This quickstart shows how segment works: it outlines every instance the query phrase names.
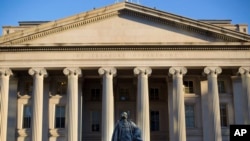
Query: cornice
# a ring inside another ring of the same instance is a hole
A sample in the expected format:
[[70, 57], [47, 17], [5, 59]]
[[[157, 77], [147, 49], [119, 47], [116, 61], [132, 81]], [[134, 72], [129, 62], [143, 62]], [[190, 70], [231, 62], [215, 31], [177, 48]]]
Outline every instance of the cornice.
[[125, 44], [110, 44], [77, 44], [59, 44], [37, 45], [18, 45], [4, 46], [0, 47], [0, 52], [30, 52], [37, 51], [41, 52], [50, 51], [156, 51], [185, 50], [199, 50], [203, 51], [210, 50], [250, 50], [250, 44], [249, 42], [243, 43], [239, 42], [235, 43], [236, 42], [230, 43], [226, 42], [212, 43], [209, 42], [205, 43], [157, 43], [147, 44], [143, 43]]

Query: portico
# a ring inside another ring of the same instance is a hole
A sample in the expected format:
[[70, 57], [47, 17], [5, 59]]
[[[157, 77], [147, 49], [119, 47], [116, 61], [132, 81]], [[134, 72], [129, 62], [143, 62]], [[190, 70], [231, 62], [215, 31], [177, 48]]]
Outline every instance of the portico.
[[[155, 103], [150, 97], [151, 96], [148, 91], [154, 84], [158, 84], [152, 79], [159, 80], [167, 80], [163, 84], [168, 93], [165, 95], [168, 95], [167, 101], [162, 101], [166, 107], [161, 109], [160, 110], [165, 117], [170, 120], [167, 122], [161, 121], [167, 125], [160, 125], [165, 134], [169, 134], [166, 138], [167, 140], [174, 141], [186, 140], [186, 133], [185, 114], [184, 106], [186, 101], [190, 98], [183, 89], [183, 77], [189, 71], [196, 72], [197, 70], [201, 71], [200, 74], [203, 73], [202, 69], [196, 69], [185, 67], [166, 67], [162, 68], [142, 67], [138, 67], [127, 69], [121, 69], [114, 67], [101, 67], [99, 69], [86, 69], [79, 67], [74, 68], [68, 68], [56, 70], [57, 71], [61, 71], [66, 75], [74, 75], [63, 80], [67, 80], [68, 90], [67, 94], [51, 94], [48, 104], [53, 104], [52, 99], [58, 99], [60, 104], [58, 105], [65, 105], [68, 109], [66, 116], [69, 125], [66, 124], [66, 128], [57, 130], [53, 124], [56, 120], [51, 112], [47, 113], [51, 117], [48, 123], [43, 123], [43, 120], [35, 122], [43, 125], [49, 124], [53, 129], [48, 128], [47, 130], [50, 130], [50, 139], [56, 138], [64, 138], [65, 133], [69, 141], [70, 136], [74, 137], [81, 136], [85, 139], [88, 135], [91, 138], [88, 132], [84, 128], [88, 128], [84, 121], [89, 122], [85, 120], [87, 111], [85, 108], [90, 106], [94, 109], [96, 108], [102, 111], [102, 121], [101, 123], [102, 129], [98, 129], [102, 131], [101, 138], [103, 140], [110, 140], [111, 136], [112, 136], [113, 126], [118, 118], [120, 110], [131, 110], [131, 118], [135, 120], [138, 126], [142, 129], [142, 133], [147, 133], [148, 137], [143, 136], [145, 140], [150, 139], [150, 125], [151, 124], [149, 117]], [[213, 81], [211, 77], [222, 72], [223, 70], [219, 67], [215, 67], [213, 66], [204, 68], [204, 73], [213, 75], [213, 76], [208, 76], [206, 89], [213, 91], [211, 93], [208, 90], [207, 101], [199, 100], [202, 103], [209, 103], [213, 101], [217, 102], [217, 107], [207, 109], [215, 115], [211, 115], [209, 119], [213, 124], [206, 125], [206, 123], [201, 123], [203, 127], [200, 127], [211, 137], [216, 137], [215, 141], [222, 138], [222, 134], [221, 131], [211, 130], [206, 132], [206, 129], [211, 129], [213, 125], [220, 129], [219, 99], [218, 88], [213, 89], [209, 87], [217, 87], [217, 81]], [[119, 91], [118, 85], [122, 82], [121, 85], [128, 87], [130, 86], [119, 80], [117, 79], [126, 80], [130, 80], [137, 88], [137, 95], [135, 89], [134, 89], [128, 98], [132, 96], [129, 100], [122, 100]], [[102, 88], [102, 96], [100, 95], [101, 101], [90, 99], [93, 95], [88, 95], [86, 89], [92, 84], [97, 88], [99, 86], [89, 80], [98, 80], [97, 82]], [[48, 79], [52, 80], [53, 76], [58, 78], [59, 74], [55, 75], [54, 70], [42, 68], [31, 68], [28, 73], [33, 74], [31, 71], [36, 70], [38, 76], [48, 73]], [[52, 83], [50, 82], [36, 82], [37, 77], [33, 79], [33, 93], [28, 100], [28, 104], [30, 101], [33, 108], [38, 102], [34, 101], [31, 102], [31, 98], [34, 97], [37, 90], [43, 90], [43, 83]], [[18, 130], [20, 140], [27, 138], [33, 138], [32, 134], [35, 134], [37, 138], [42, 136], [37, 127], [35, 131], [23, 130], [27, 133], [22, 138], [21, 129]], [[134, 69], [134, 74], [140, 74], [141, 69], [141, 75], [154, 74], [154, 69], [156, 74], [151, 76], [154, 78], [147, 80], [141, 76], [137, 78], [131, 75]], [[76, 99], [71, 103], [69, 96], [78, 96], [80, 100]], [[10, 82], [8, 81], [1, 81], [1, 88], [5, 88], [4, 86]], [[22, 101], [29, 95], [20, 95], [18, 101]], [[78, 82], [77, 77], [80, 73], [84, 77], [79, 79], [85, 83]], [[110, 81], [113, 74], [117, 74], [115, 81], [116, 82]], [[122, 102], [132, 104], [127, 106], [122, 106]], [[109, 75], [102, 78], [95, 74]], [[40, 113], [45, 112], [42, 105], [38, 104], [41, 106]], [[18, 72], [18, 70], [4, 69], [13, 72]], [[78, 120], [78, 114], [82, 112], [83, 113]], [[168, 71], [173, 76], [172, 78], [168, 76]], [[2, 76], [9, 76], [5, 73], [2, 73]], [[79, 89], [82, 92], [72, 92]], [[40, 96], [49, 95], [45, 93], [44, 94], [40, 94]], [[103, 103], [100, 108], [98, 103]], [[248, 68], [246, 67], [240, 67], [240, 71], [243, 68]], [[49, 72], [53, 71], [50, 77]], [[197, 77], [203, 78], [203, 76], [201, 75]], [[18, 120], [23, 120], [21, 116]], [[83, 124], [75, 124], [75, 122], [81, 123]], [[79, 126], [69, 126], [70, 124]], [[108, 133], [106, 129], [111, 129]], [[80, 101], [82, 103], [74, 102], [76, 101]], [[74, 105], [76, 107], [70, 110]], [[76, 78], [72, 78], [75, 74]], [[213, 98], [217, 96], [217, 100]], [[144, 114], [144, 116], [140, 116], [140, 114]], [[104, 116], [111, 116], [105, 118]], [[38, 112], [39, 108], [35, 111]], [[45, 127], [43, 126], [40, 131]], [[226, 71], [230, 71], [227, 68]], [[51, 91], [54, 88], [50, 88]], [[136, 110], [130, 108], [136, 108]], [[77, 119], [73, 119], [74, 116]], [[215, 119], [219, 121], [215, 122]], [[138, 82], [134, 81], [137, 79]], [[31, 116], [34, 118], [35, 115]], [[151, 131], [153, 135], [155, 134]]]

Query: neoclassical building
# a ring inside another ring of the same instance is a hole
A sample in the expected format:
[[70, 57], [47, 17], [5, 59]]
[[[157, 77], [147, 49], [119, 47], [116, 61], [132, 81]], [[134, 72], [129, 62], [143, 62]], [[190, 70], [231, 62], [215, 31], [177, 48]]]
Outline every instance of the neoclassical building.
[[119, 120], [121, 112], [126, 111], [129, 115], [129, 119], [135, 122], [142, 132], [143, 141], [229, 141], [229, 124], [250, 124], [250, 37], [247, 32], [247, 25], [241, 24], [233, 25], [230, 20], [195, 20], [158, 10], [127, 2], [121, 2], [101, 8], [82, 13], [69, 17], [49, 22], [31, 22], [27, 21], [19, 22], [19, 26], [3, 26], [3, 35], [0, 39], [0, 141], [110, 141], [115, 124]]

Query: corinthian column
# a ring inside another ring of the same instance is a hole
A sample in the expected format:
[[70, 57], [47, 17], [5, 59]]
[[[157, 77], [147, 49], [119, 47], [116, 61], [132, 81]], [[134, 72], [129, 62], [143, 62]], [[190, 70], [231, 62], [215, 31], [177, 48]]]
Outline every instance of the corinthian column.
[[81, 69], [79, 68], [65, 68], [63, 71], [63, 72], [68, 78], [67, 97], [67, 116], [68, 120], [67, 127], [67, 141], [78, 141], [78, 77], [81, 76]]
[[12, 76], [12, 71], [10, 69], [6, 68], [1, 68], [0, 71], [0, 140], [3, 141], [7, 141], [7, 124], [8, 112], [8, 108], [9, 90], [9, 78], [11, 74]]
[[239, 68], [239, 72], [241, 75], [242, 81], [243, 103], [243, 107], [242, 107], [244, 110], [244, 124], [250, 124], [250, 67], [241, 67]]
[[173, 75], [172, 76], [173, 82], [172, 94], [171, 92], [169, 96], [169, 101], [172, 101], [170, 107], [172, 107], [172, 109], [169, 109], [169, 115], [173, 117], [174, 118], [168, 118], [171, 120], [168, 122], [172, 123], [170, 127], [170, 131], [172, 131], [172, 133], [170, 133], [170, 140], [173, 141], [186, 141], [186, 132], [185, 113], [184, 99], [183, 82], [183, 74], [184, 76], [187, 72], [187, 69], [184, 67], [171, 67], [169, 70], [169, 74]]
[[134, 68], [134, 74], [137, 75], [138, 75], [137, 94], [137, 122], [138, 126], [142, 131], [142, 137], [143, 141], [150, 141], [150, 132], [149, 113], [149, 105], [148, 80], [148, 76], [152, 73], [152, 69], [148, 67], [138, 67]]
[[103, 68], [99, 68], [98, 73], [103, 76], [102, 101], [102, 141], [111, 141], [114, 128], [114, 104], [113, 85], [113, 78], [116, 74], [116, 69], [112, 67], [101, 67]]
[[42, 128], [43, 122], [42, 124], [43, 118], [43, 81], [45, 76], [46, 78], [47, 74], [47, 73], [45, 69], [43, 68], [32, 68], [30, 69], [29, 70], [29, 74], [33, 76], [33, 89], [32, 102], [33, 106], [32, 113], [32, 121], [31, 125], [32, 131], [32, 141], [41, 141], [42, 139]]
[[217, 77], [222, 71], [223, 70], [219, 67], [207, 67], [204, 69], [204, 73], [207, 75], [208, 83], [208, 96], [209, 106], [209, 110], [208, 112], [210, 113], [209, 116], [211, 120], [210, 125], [211, 125], [209, 129], [205, 129], [203, 130], [208, 130], [209, 133], [210, 131], [210, 141], [221, 141], [222, 139], [221, 131], [220, 114], [220, 110], [219, 95], [218, 90]]

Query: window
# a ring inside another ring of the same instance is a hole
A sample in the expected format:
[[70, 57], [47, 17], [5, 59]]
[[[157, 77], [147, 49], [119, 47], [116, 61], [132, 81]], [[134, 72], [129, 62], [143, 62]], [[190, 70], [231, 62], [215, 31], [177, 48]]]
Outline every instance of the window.
[[227, 105], [225, 104], [220, 104], [220, 115], [221, 123], [221, 127], [227, 127], [228, 125], [227, 109]]
[[185, 93], [194, 93], [193, 81], [184, 81], [185, 91], [184, 89]]
[[67, 82], [65, 81], [58, 81], [56, 85], [57, 85], [56, 92], [56, 94], [62, 94], [60, 95], [65, 94], [67, 93]]
[[188, 128], [194, 128], [195, 126], [195, 118], [194, 109], [194, 105], [185, 105], [185, 112], [186, 126]]
[[119, 91], [119, 97], [120, 101], [125, 101], [129, 100], [129, 89], [127, 88], [120, 88]]
[[101, 98], [101, 94], [100, 89], [96, 88], [92, 89], [91, 90], [91, 100], [93, 101], [97, 101], [101, 100], [100, 96]]
[[92, 120], [91, 126], [91, 130], [94, 132], [99, 132], [100, 130], [100, 112], [96, 111], [93, 111], [91, 114], [91, 119], [92, 117], [91, 122]]
[[246, 32], [246, 28], [243, 28], [243, 32], [247, 33]]
[[65, 106], [56, 106], [56, 107], [55, 111], [56, 109], [55, 118], [55, 128], [65, 128]]
[[149, 96], [150, 100], [159, 100], [159, 89], [157, 88], [150, 88], [150, 91]]
[[27, 105], [23, 107], [23, 128], [30, 128], [31, 126], [31, 106], [27, 106]]
[[151, 111], [150, 114], [150, 130], [153, 131], [159, 131], [159, 111]]
[[218, 92], [221, 93], [225, 93], [226, 92], [225, 89], [225, 85], [224, 81], [219, 80], [218, 83]]

